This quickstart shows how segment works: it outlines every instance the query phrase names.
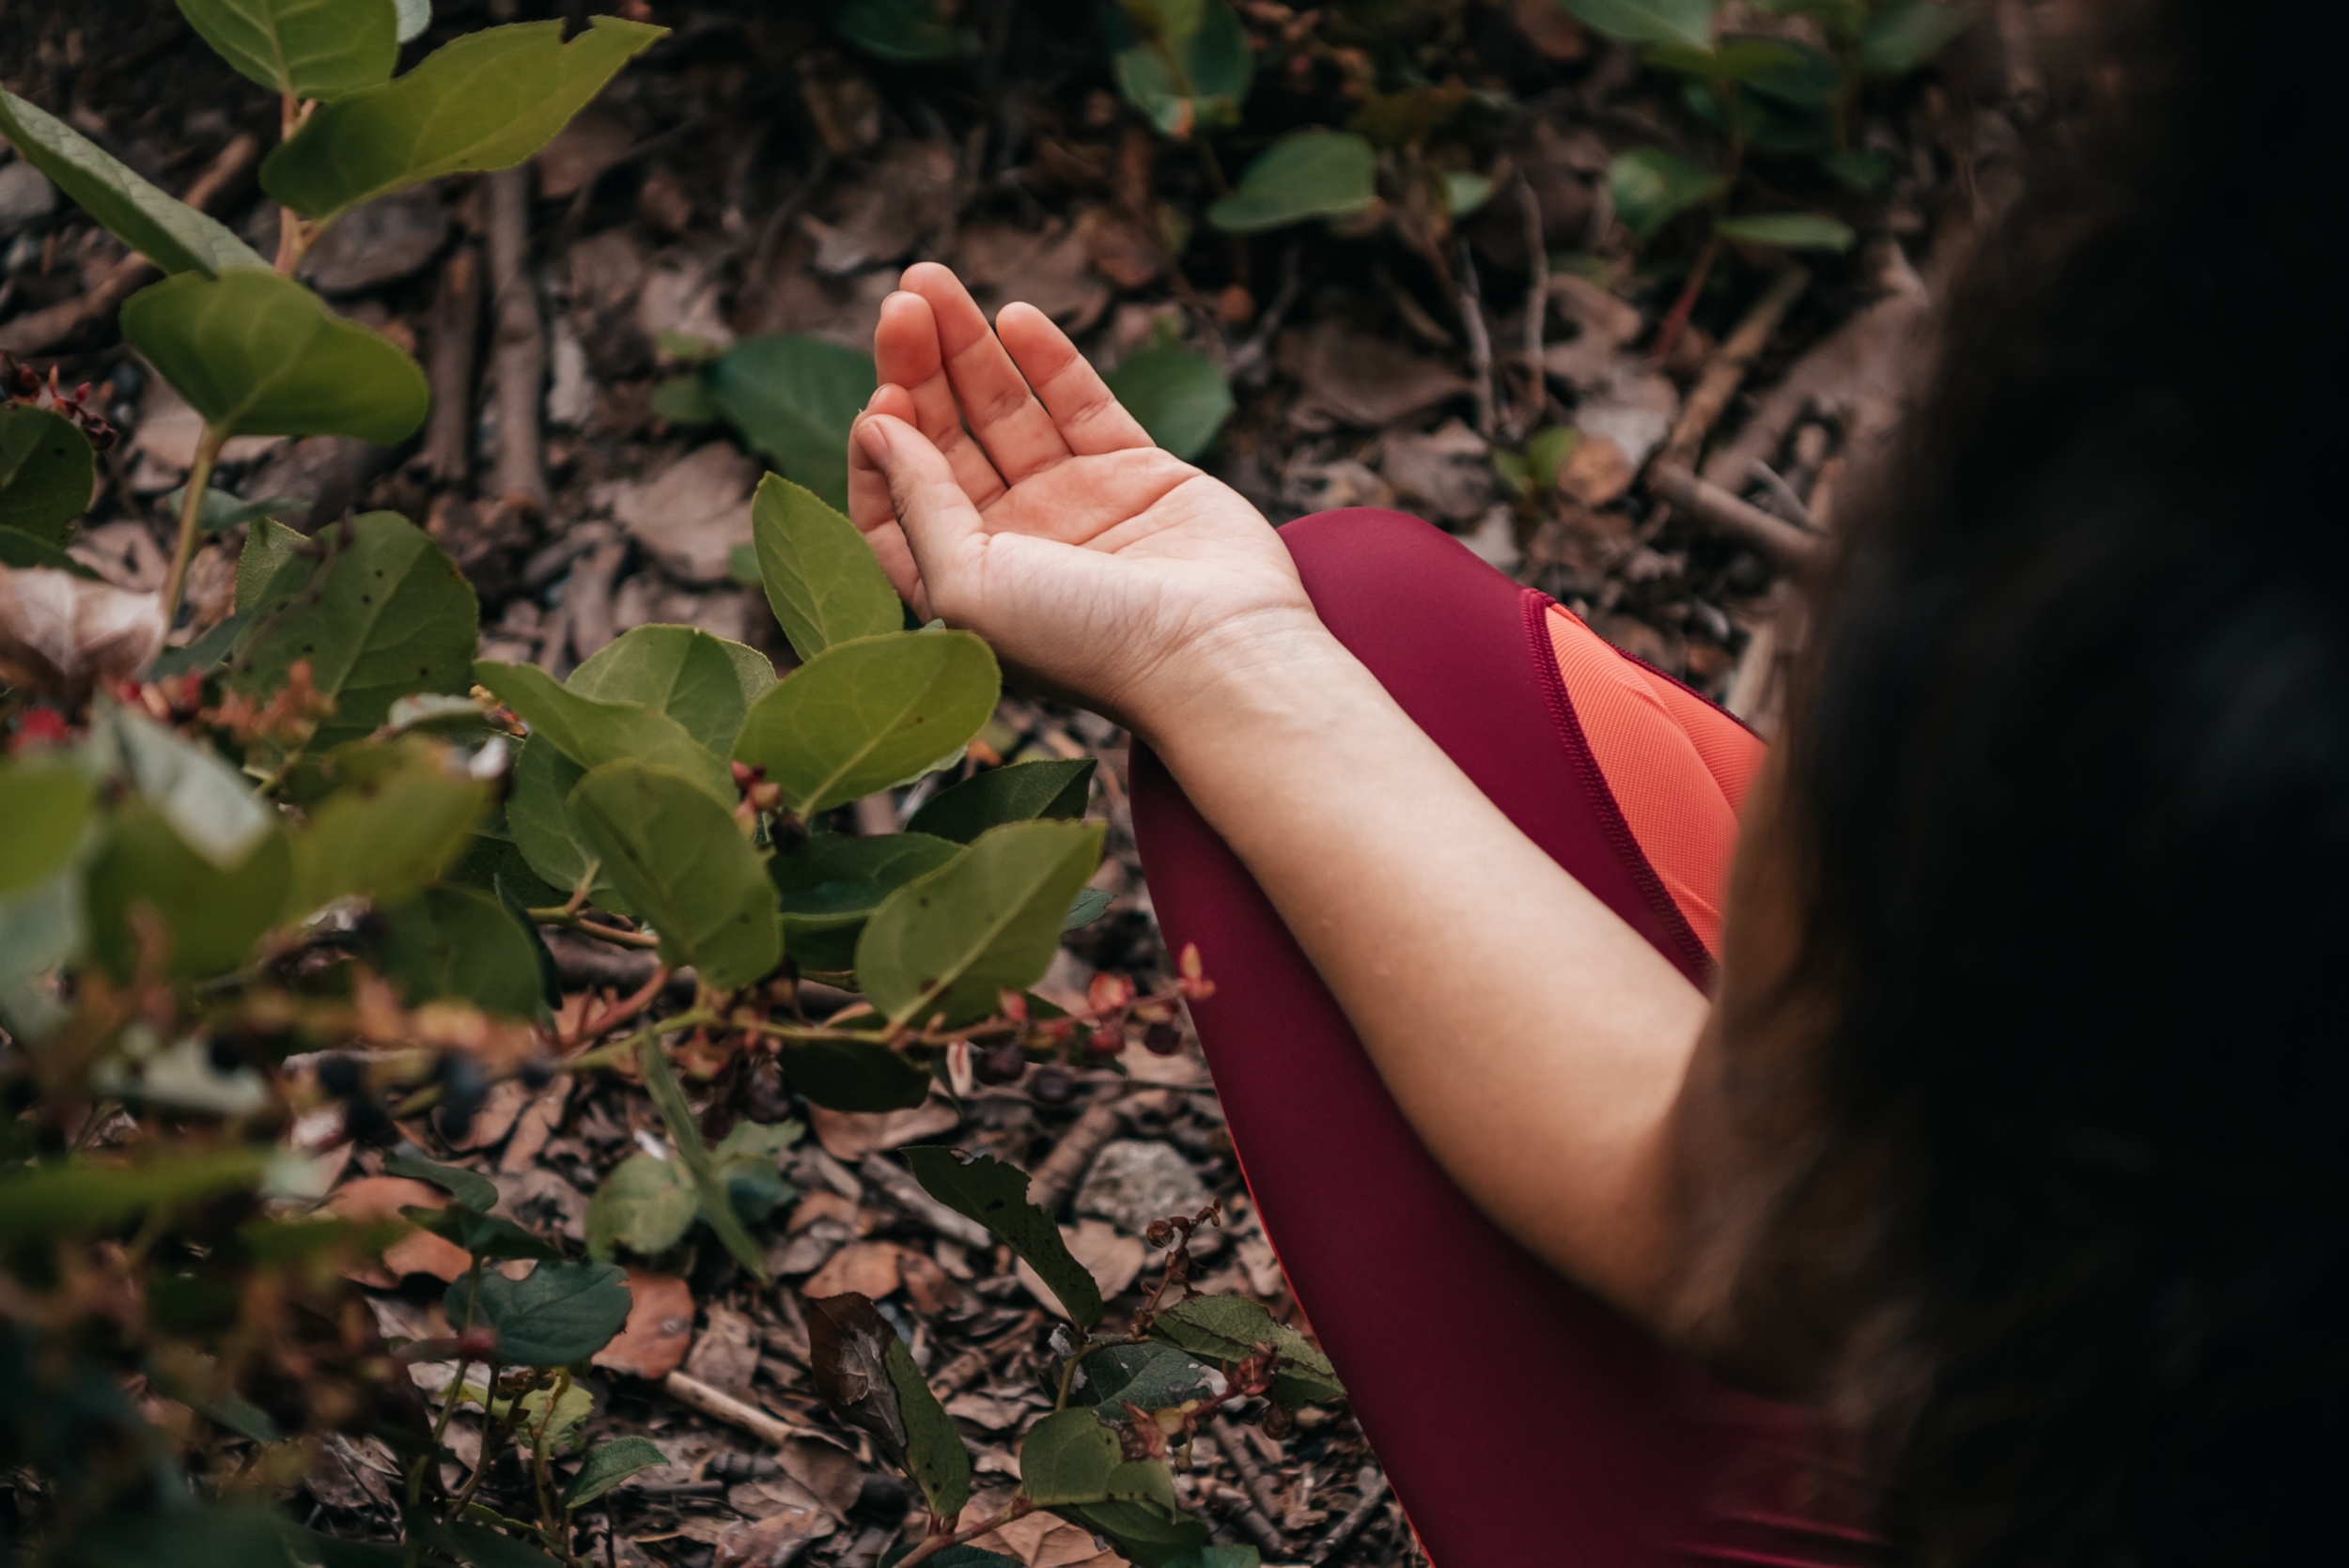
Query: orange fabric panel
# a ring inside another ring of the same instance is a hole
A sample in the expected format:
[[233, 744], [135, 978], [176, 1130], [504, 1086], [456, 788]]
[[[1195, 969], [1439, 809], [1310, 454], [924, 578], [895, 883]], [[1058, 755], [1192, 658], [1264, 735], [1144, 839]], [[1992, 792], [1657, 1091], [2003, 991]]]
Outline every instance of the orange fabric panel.
[[1621, 653], [1563, 607], [1552, 607], [1547, 622], [1551, 644], [1582, 735], [1634, 841], [1684, 918], [1716, 959], [1720, 952], [1721, 909], [1737, 832], [1737, 812], [1766, 749], [1759, 738], [1702, 699]]

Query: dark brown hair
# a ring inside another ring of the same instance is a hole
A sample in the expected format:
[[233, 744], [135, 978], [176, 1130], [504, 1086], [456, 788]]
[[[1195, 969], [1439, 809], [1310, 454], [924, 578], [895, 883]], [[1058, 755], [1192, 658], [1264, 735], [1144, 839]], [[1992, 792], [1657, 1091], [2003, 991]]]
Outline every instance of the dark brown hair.
[[2121, 10], [2092, 105], [2031, 155], [2027, 193], [1980, 248], [1950, 307], [1935, 384], [1857, 515], [1826, 594], [1785, 744], [1778, 815], [1792, 921], [1767, 1001], [1818, 1018], [1794, 1067], [1742, 1038], [1732, 1008], [1719, 1058], [1750, 1147], [1779, 1150], [1752, 1187], [1727, 1309], [1814, 1356], [1823, 1386], [1866, 1427], [1887, 1483], [1886, 1527], [1924, 1564], [2270, 1563], [2330, 1536], [2349, 1451], [2349, 1045], [2336, 977], [2349, 893], [2349, 522], [2337, 486], [2349, 269], [2334, 241], [2349, 134], [2335, 78], [2349, 32], [2340, 7], [2147, 0]]

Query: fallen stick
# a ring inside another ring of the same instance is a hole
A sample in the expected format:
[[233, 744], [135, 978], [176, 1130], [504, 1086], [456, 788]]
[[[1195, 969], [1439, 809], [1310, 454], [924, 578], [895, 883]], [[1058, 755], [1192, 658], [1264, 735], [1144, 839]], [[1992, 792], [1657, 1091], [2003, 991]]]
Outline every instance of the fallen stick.
[[1660, 464], [1650, 471], [1649, 487], [1658, 498], [1719, 530], [1757, 547], [1783, 566], [1804, 567], [1816, 557], [1819, 547], [1817, 537], [1694, 474], [1687, 466]]
[[1127, 1093], [1095, 1102], [1073, 1123], [1049, 1156], [1037, 1165], [1030, 1179], [1029, 1202], [1057, 1217], [1102, 1148], [1121, 1128], [1125, 1117], [1151, 1110], [1164, 1110], [1173, 1104], [1170, 1092], [1160, 1089]]
[[1489, 442], [1496, 435], [1497, 410], [1492, 347], [1482, 306], [1480, 284], [1471, 250], [1464, 239], [1460, 246], [1459, 297], [1458, 307], [1470, 351], [1479, 435]]
[[1388, 1494], [1389, 1484], [1383, 1472], [1376, 1465], [1365, 1465], [1358, 1473], [1357, 1483], [1361, 1495], [1354, 1507], [1320, 1539], [1304, 1560], [1307, 1568], [1318, 1568], [1345, 1548], [1361, 1530]]
[[940, 1202], [925, 1190], [910, 1172], [878, 1152], [867, 1156], [858, 1167], [862, 1178], [936, 1234], [967, 1247], [990, 1252], [996, 1243], [992, 1234], [983, 1226]]
[[[0, 350], [21, 356], [46, 353], [71, 337], [88, 323], [112, 315], [124, 300], [161, 272], [143, 255], [132, 253], [118, 259], [94, 287], [78, 296], [0, 325]], [[182, 199], [190, 206], [202, 210], [256, 161], [260, 148], [258, 139], [247, 132], [235, 137], [188, 188]]]
[[431, 315], [428, 375], [432, 396], [430, 422], [416, 462], [432, 479], [444, 484], [462, 481], [470, 468], [475, 353], [481, 308], [481, 258], [476, 246], [464, 242], [445, 262], [439, 277]]
[[1525, 402], [1517, 421], [1517, 434], [1521, 438], [1534, 432], [1548, 401], [1544, 347], [1548, 288], [1548, 272], [1543, 215], [1538, 196], [1527, 176], [1520, 170], [1516, 180], [1524, 218], [1529, 256], [1529, 291], [1526, 308], [1523, 349], [1527, 387]]
[[682, 1372], [673, 1372], [664, 1378], [662, 1388], [671, 1398], [702, 1414], [752, 1434], [770, 1445], [780, 1448], [795, 1437], [830, 1441], [814, 1429], [796, 1426]]
[[496, 334], [491, 370], [498, 413], [497, 464], [490, 489], [492, 497], [543, 514], [550, 501], [543, 466], [540, 419], [547, 354], [536, 285], [529, 269], [530, 171], [526, 163], [488, 176], [488, 250]]
[[1218, 1483], [1212, 1488], [1216, 1500], [1225, 1505], [1246, 1532], [1254, 1538], [1260, 1547], [1277, 1560], [1287, 1558], [1290, 1551], [1285, 1536], [1265, 1516], [1261, 1510], [1244, 1492]]
[[1671, 466], [1693, 470], [1709, 433], [1811, 278], [1807, 270], [1796, 265], [1779, 274], [1753, 307], [1710, 356], [1654, 465], [1657, 471]]
[[1268, 1548], [1284, 1557], [1289, 1549], [1284, 1536], [1272, 1522], [1283, 1515], [1277, 1489], [1249, 1449], [1247, 1442], [1225, 1417], [1218, 1413], [1209, 1423], [1220, 1451], [1228, 1457], [1238, 1475], [1259, 1518], [1252, 1522], [1243, 1515], [1243, 1521]]

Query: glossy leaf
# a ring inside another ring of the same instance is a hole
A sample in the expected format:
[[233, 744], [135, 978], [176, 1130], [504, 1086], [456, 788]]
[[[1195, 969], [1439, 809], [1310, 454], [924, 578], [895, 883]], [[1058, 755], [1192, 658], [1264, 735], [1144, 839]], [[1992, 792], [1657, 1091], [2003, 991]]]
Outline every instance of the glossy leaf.
[[[408, 741], [393, 747], [370, 748], [336, 758], [357, 774], [313, 808], [309, 823], [293, 836], [296, 876], [285, 913], [289, 920], [307, 916], [335, 899], [357, 894], [390, 904], [432, 879], [461, 852], [468, 835], [489, 804], [488, 787], [446, 768], [437, 751], [427, 742]], [[421, 952], [406, 955], [422, 962]]]
[[762, 1251], [743, 1227], [700, 1133], [698, 1120], [685, 1097], [674, 1069], [657, 1037], [647, 1036], [640, 1048], [638, 1058], [647, 1092], [660, 1113], [699, 1202], [700, 1212], [744, 1269], [762, 1286], [768, 1282]]
[[670, 716], [631, 702], [601, 702], [563, 686], [537, 667], [480, 660], [474, 665], [474, 677], [529, 724], [534, 744], [541, 739], [585, 770], [623, 759], [661, 767], [688, 779], [710, 800], [730, 808], [737, 796], [729, 770], [719, 757], [695, 741], [691, 732]]
[[1123, 1462], [1121, 1445], [1115, 1432], [1102, 1422], [1091, 1408], [1078, 1407], [1049, 1414], [1027, 1432], [1019, 1452], [1020, 1492], [1040, 1508], [1104, 1501], [1108, 1497], [1111, 1473]]
[[696, 1212], [696, 1197], [688, 1179], [674, 1163], [645, 1153], [631, 1154], [606, 1175], [588, 1203], [585, 1219], [589, 1255], [598, 1261], [611, 1261], [616, 1244], [646, 1257], [661, 1253], [679, 1241], [691, 1227]]
[[278, 921], [292, 879], [292, 860], [283, 833], [271, 830], [236, 865], [225, 869], [191, 846], [161, 812], [135, 802], [116, 813], [109, 836], [88, 866], [85, 889], [92, 955], [117, 979], [129, 979], [138, 968], [142, 948], [132, 912], [138, 908], [154, 916], [167, 943], [163, 970], [174, 979], [202, 978], [233, 970], [245, 961], [256, 941]]
[[1138, 1568], [1158, 1568], [1205, 1550], [1209, 1545], [1209, 1530], [1204, 1523], [1180, 1512], [1174, 1501], [1171, 1477], [1163, 1461], [1154, 1459], [1122, 1464], [1112, 1472], [1108, 1483], [1113, 1492], [1132, 1494], [1061, 1512], [1064, 1515], [1109, 1539], [1114, 1548]]
[[94, 794], [90, 779], [77, 768], [29, 761], [20, 764], [0, 763], [0, 897], [46, 880], [70, 864], [77, 853], [90, 818]]
[[317, 110], [303, 128], [264, 160], [260, 181], [270, 196], [309, 218], [324, 221], [375, 197], [444, 175], [512, 168], [543, 147], [628, 60], [665, 34], [666, 29], [599, 15], [567, 44], [559, 21], [490, 27], [457, 39], [394, 81], [349, 94]]
[[644, 1436], [627, 1436], [604, 1441], [588, 1450], [579, 1470], [561, 1496], [563, 1507], [573, 1511], [603, 1496], [641, 1470], [667, 1465], [668, 1457], [653, 1443]]
[[[234, 605], [239, 613], [251, 613], [273, 601], [271, 591], [279, 574], [308, 541], [295, 530], [265, 517], [253, 521], [240, 555]], [[287, 587], [290, 592], [295, 583], [289, 579]]]
[[942, 1146], [921, 1146], [905, 1151], [910, 1169], [927, 1193], [985, 1227], [1034, 1270], [1081, 1330], [1098, 1323], [1103, 1308], [1097, 1281], [1070, 1252], [1056, 1222], [1049, 1213], [1027, 1201], [1029, 1174], [986, 1155], [974, 1156]]
[[929, 1072], [885, 1047], [848, 1041], [816, 1041], [784, 1046], [779, 1054], [780, 1065], [789, 1084], [802, 1098], [830, 1110], [867, 1113], [914, 1108], [926, 1102], [933, 1081]]
[[383, 1157], [383, 1173], [425, 1182], [442, 1188], [459, 1203], [477, 1213], [486, 1214], [500, 1201], [497, 1188], [487, 1176], [458, 1167], [454, 1167], [415, 1157], [394, 1153]]
[[275, 273], [237, 268], [213, 278], [187, 272], [144, 288], [123, 304], [120, 318], [123, 334], [218, 432], [227, 435], [345, 435], [387, 446], [402, 442], [422, 425], [430, 400], [422, 368], [381, 334], [337, 316], [309, 288]]
[[736, 745], [735, 756], [781, 786], [786, 807], [802, 819], [919, 775], [957, 754], [991, 717], [1000, 694], [1000, 676], [992, 652], [983, 641], [969, 632], [932, 630], [862, 639], [831, 646], [797, 670], [751, 707]]
[[132, 707], [103, 704], [91, 734], [101, 754], [111, 753], [108, 768], [126, 774], [140, 795], [166, 820], [187, 845], [225, 871], [241, 865], [252, 851], [277, 830], [277, 815], [252, 793], [247, 782], [208, 747], [197, 746]]
[[[1226, 0], [1207, 0], [1187, 8], [1190, 16], [1158, 27], [1159, 43], [1146, 39], [1116, 41], [1112, 67], [1123, 94], [1163, 133], [1184, 139], [1199, 132], [1237, 126], [1253, 76], [1254, 57], [1246, 28]], [[1181, 72], [1180, 81], [1169, 66], [1169, 53]], [[1170, 7], [1158, 6], [1163, 19]]]
[[636, 704], [674, 719], [701, 745], [716, 756], [727, 755], [750, 704], [776, 683], [774, 669], [767, 655], [685, 625], [647, 625], [631, 629], [590, 657], [564, 683], [569, 691], [600, 702]]
[[445, 1293], [444, 1309], [452, 1327], [469, 1321], [492, 1327], [498, 1334], [498, 1357], [509, 1366], [560, 1367], [584, 1360], [612, 1339], [625, 1323], [631, 1302], [622, 1269], [606, 1264], [542, 1262], [519, 1282], [492, 1270], [481, 1273], [476, 1301], [472, 1277], [459, 1278]]
[[[599, 858], [571, 814], [568, 797], [587, 771], [540, 737], [524, 741], [513, 764], [506, 820], [515, 846], [531, 872], [557, 893], [556, 903], [568, 896]], [[599, 869], [592, 897], [599, 907], [624, 914], [634, 914], [625, 899]]]
[[398, 19], [393, 0], [177, 0], [181, 12], [194, 29], [236, 70], [273, 93], [304, 99], [328, 100], [390, 80], [397, 62]]
[[1711, 199], [1726, 187], [1720, 178], [1662, 149], [1642, 147], [1620, 154], [1610, 166], [1607, 177], [1616, 216], [1641, 240], [1651, 238], [1676, 214]]
[[1113, 1409], [1128, 1403], [1143, 1410], [1160, 1409], [1216, 1395], [1223, 1382], [1216, 1370], [1190, 1354], [1166, 1344], [1116, 1343], [1087, 1351], [1070, 1382], [1071, 1402]]
[[1059, 942], [1062, 920], [1098, 863], [1102, 829], [1097, 824], [1039, 821], [1005, 825], [987, 831], [946, 866], [898, 889], [870, 918], [857, 949], [857, 974], [869, 1001], [894, 1023], [921, 1022], [941, 1012], [953, 1023], [986, 1017], [1003, 990], [1023, 991], [1042, 976]]
[[961, 52], [960, 35], [937, 0], [850, 0], [834, 15], [834, 26], [848, 42], [879, 59], [898, 63], [914, 63], [952, 59]]
[[537, 955], [528, 938], [499, 900], [467, 889], [433, 886], [385, 910], [386, 934], [377, 955], [384, 976], [399, 983], [411, 1005], [442, 997], [468, 1001], [490, 1013], [521, 1018], [535, 1016], [542, 1001]]
[[1090, 800], [1090, 784], [1097, 765], [1095, 758], [1029, 762], [993, 768], [939, 792], [908, 822], [908, 831], [967, 844], [990, 828], [1009, 822], [1044, 818], [1069, 819], [1082, 817]]
[[0, 406], [0, 525], [60, 547], [69, 539], [73, 522], [88, 509], [94, 486], [94, 455], [88, 442], [71, 421], [51, 411], [24, 406]]
[[1770, 246], [1786, 251], [1823, 251], [1842, 254], [1857, 241], [1857, 233], [1847, 225], [1826, 215], [1807, 213], [1777, 213], [1719, 220], [1714, 231], [1723, 238]]
[[905, 1463], [908, 1472], [921, 1489], [934, 1518], [956, 1520], [970, 1498], [972, 1473], [969, 1452], [955, 1423], [926, 1381], [903, 1342], [893, 1334], [883, 1349], [884, 1366], [896, 1393], [906, 1432]]
[[775, 969], [783, 951], [774, 893], [760, 859], [740, 832], [731, 813], [687, 776], [673, 769], [631, 761], [606, 763], [586, 774], [569, 795], [570, 813], [601, 860], [604, 870], [634, 913], [660, 933], [661, 958], [672, 966], [692, 964], [704, 985], [727, 991], [753, 983]]
[[226, 267], [266, 269], [270, 264], [224, 225], [145, 180], [70, 127], [14, 94], [0, 91], [0, 129], [23, 157], [107, 229], [167, 272], [216, 273]]
[[902, 605], [872, 550], [849, 520], [804, 487], [770, 474], [760, 483], [753, 505], [754, 544], [761, 586], [790, 644], [803, 662], [838, 643], [895, 632], [902, 627]]
[[897, 887], [949, 862], [957, 851], [954, 844], [918, 831], [863, 838], [820, 833], [791, 854], [770, 860], [768, 869], [780, 895], [786, 940], [802, 972], [852, 970], [855, 939], [871, 912]]
[[1375, 151], [1365, 138], [1347, 132], [1314, 129], [1296, 132], [1280, 141], [1251, 163], [1235, 188], [1207, 209], [1208, 223], [1228, 232], [1252, 232], [1275, 228], [1318, 217], [1343, 216], [1362, 210], [1377, 201]]
[[1719, 0], [1560, 0], [1572, 15], [1595, 30], [1618, 41], [1635, 44], [1674, 44], [1702, 51], [1711, 46], [1714, 13]]
[[775, 334], [748, 336], [704, 370], [702, 380], [711, 401], [741, 431], [752, 446], [772, 459], [785, 476], [802, 485], [833, 507], [846, 506], [847, 446], [849, 428], [878, 385], [872, 359], [860, 350], [797, 334]]
[[1932, 0], [1888, 0], [1866, 27], [1859, 51], [1861, 67], [1867, 73], [1880, 77], [1898, 77], [1921, 67], [1970, 25], [1974, 18], [1972, 7]]
[[1205, 1358], [1229, 1363], [1243, 1359], [1267, 1345], [1278, 1354], [1274, 1381], [1275, 1396], [1289, 1404], [1334, 1402], [1346, 1396], [1330, 1362], [1297, 1330], [1273, 1319], [1261, 1304], [1238, 1296], [1202, 1296], [1171, 1306], [1155, 1314], [1150, 1330], [1153, 1337]]
[[1062, 927], [1064, 933], [1080, 929], [1094, 923], [1106, 914], [1114, 898], [1105, 890], [1088, 887], [1080, 892], [1064, 917]]
[[1187, 461], [1197, 457], [1211, 444], [1236, 407], [1223, 368], [1204, 355], [1177, 347], [1148, 347], [1129, 353], [1106, 379], [1112, 393], [1146, 429], [1155, 443]]

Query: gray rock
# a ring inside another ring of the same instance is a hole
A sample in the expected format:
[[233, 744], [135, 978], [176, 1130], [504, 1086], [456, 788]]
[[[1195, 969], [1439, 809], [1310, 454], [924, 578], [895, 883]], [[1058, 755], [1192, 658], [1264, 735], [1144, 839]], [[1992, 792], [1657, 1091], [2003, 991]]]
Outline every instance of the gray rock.
[[362, 206], [338, 220], [303, 258], [301, 274], [325, 294], [358, 293], [410, 276], [430, 262], [447, 238], [449, 220], [446, 208], [433, 187], [426, 185]]
[[0, 236], [10, 235], [23, 226], [46, 219], [56, 210], [57, 193], [51, 181], [30, 163], [16, 159], [0, 167]]
[[[1076, 1197], [1077, 1213], [1105, 1219], [1129, 1234], [1142, 1235], [1153, 1220], [1194, 1215], [1210, 1201], [1211, 1194], [1181, 1153], [1166, 1142], [1128, 1140], [1109, 1142], [1101, 1149]], [[1212, 1251], [1221, 1234], [1208, 1228], [1194, 1241], [1193, 1252]]]

